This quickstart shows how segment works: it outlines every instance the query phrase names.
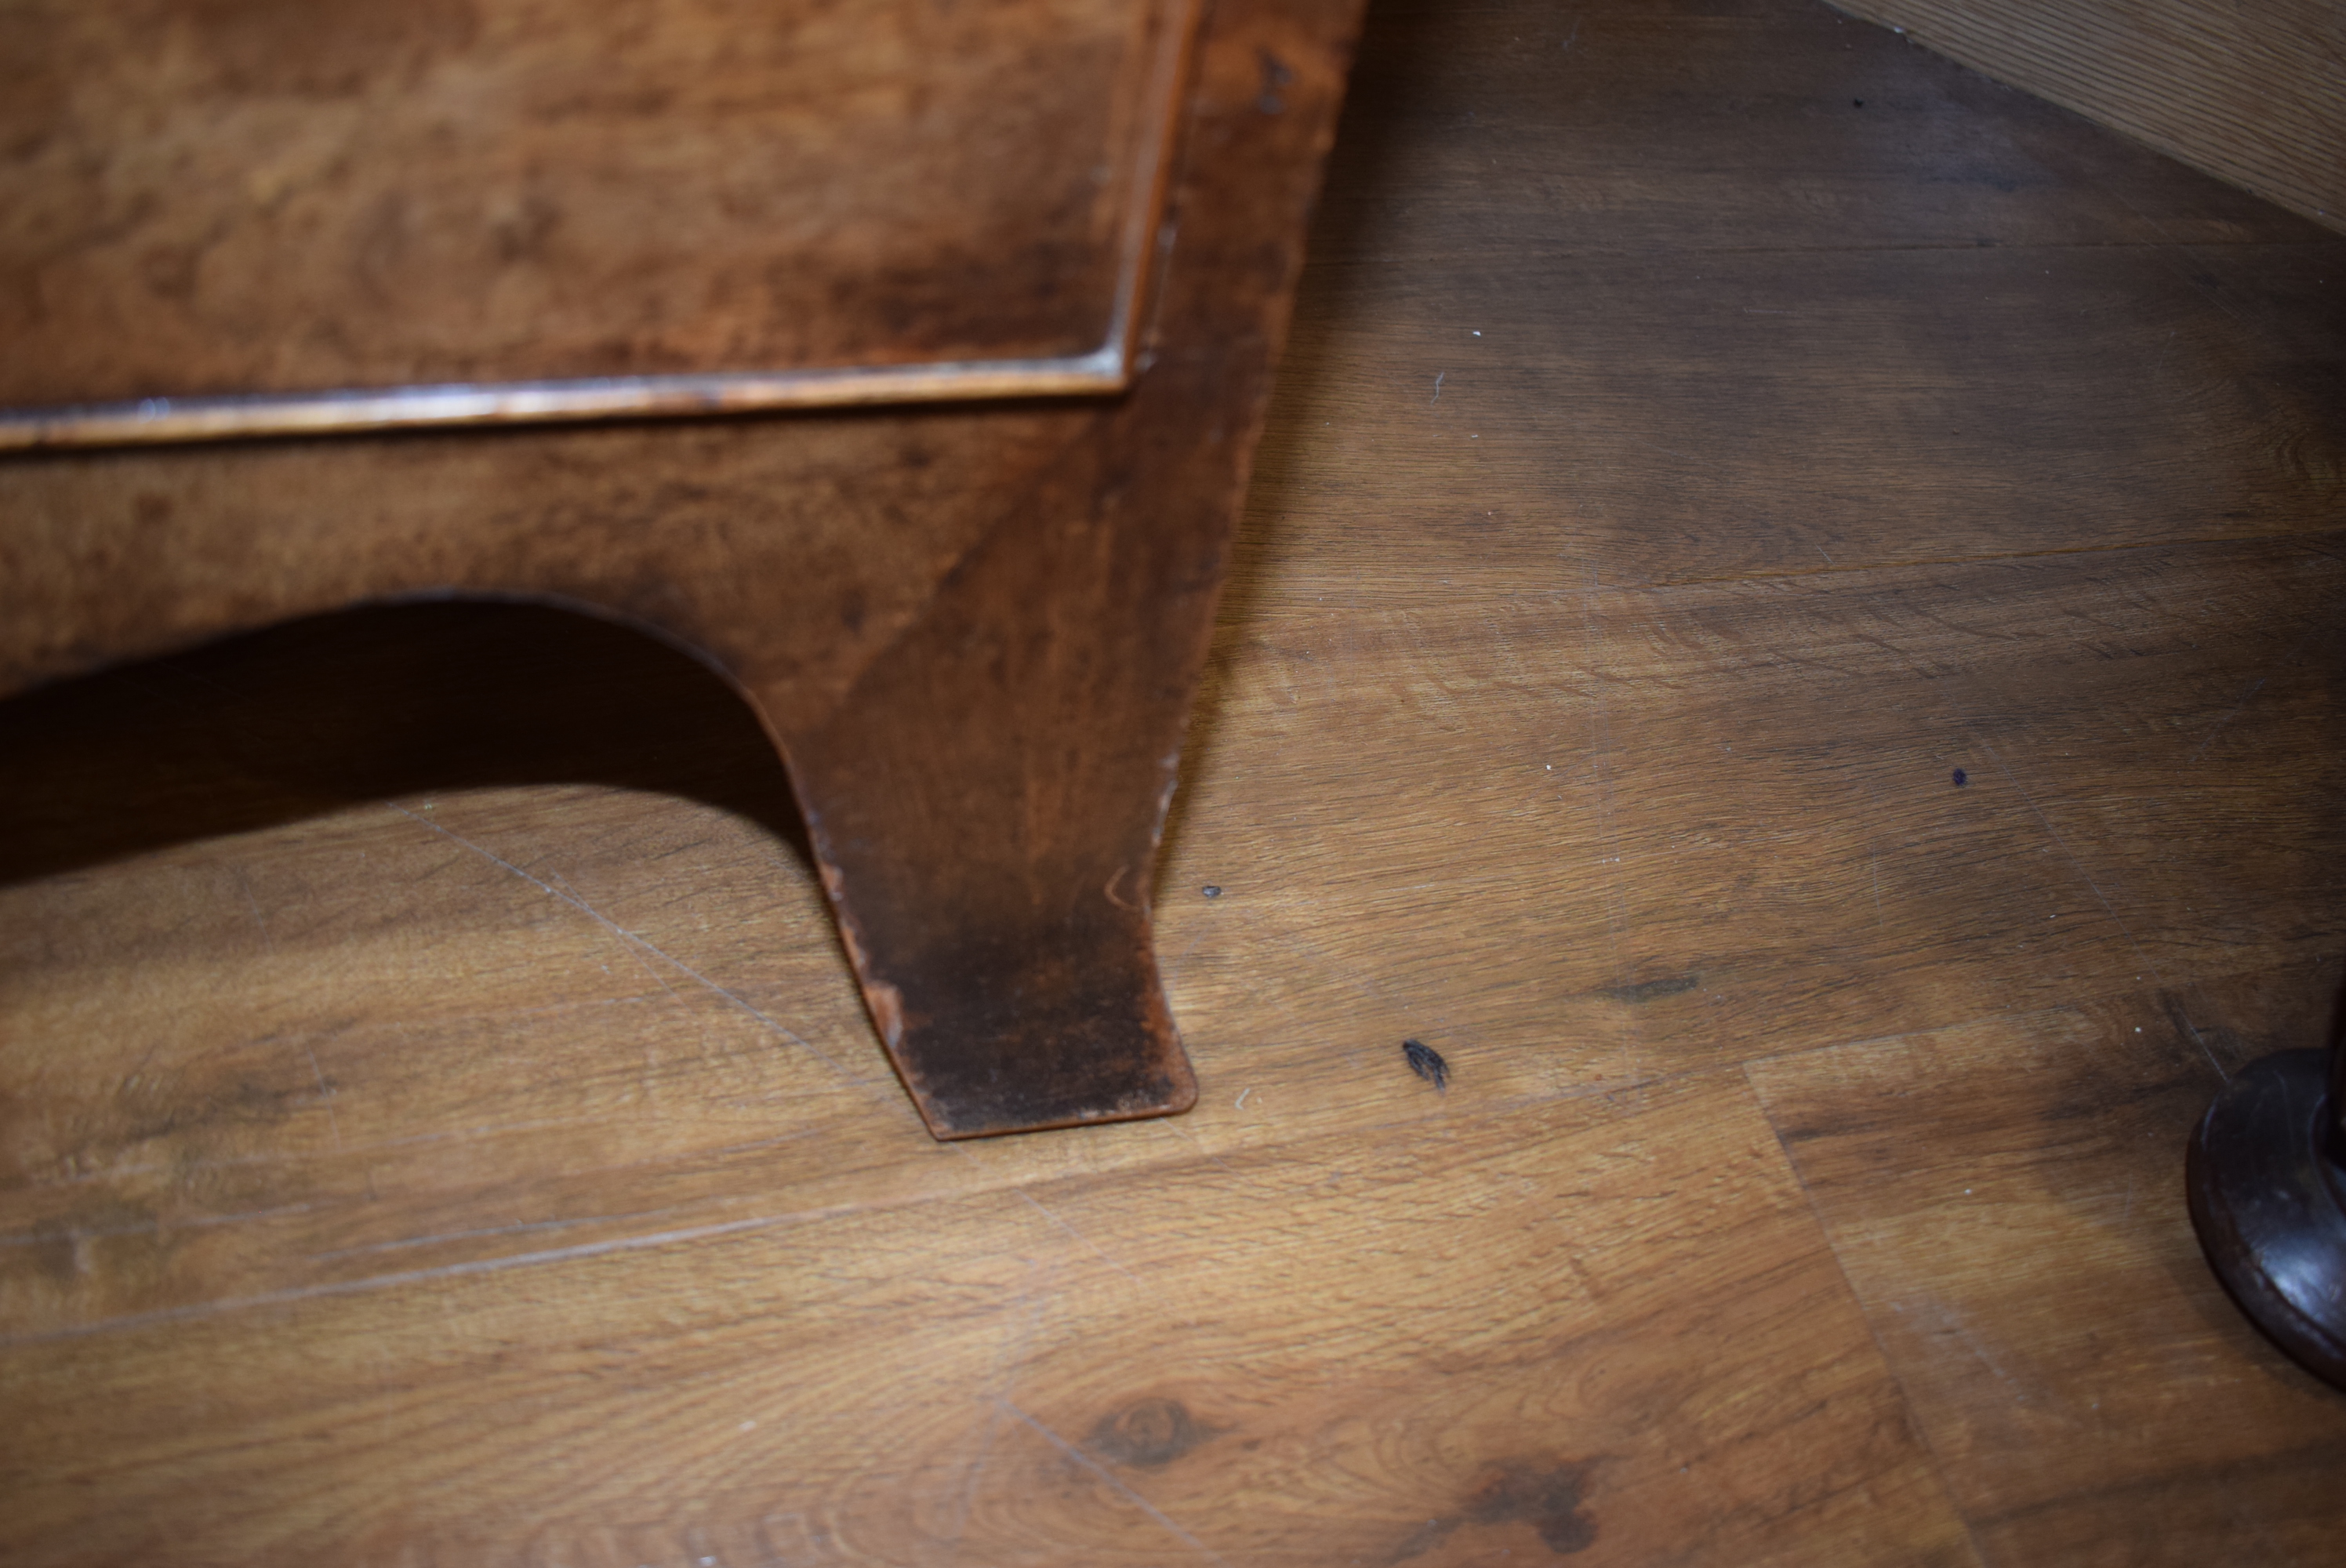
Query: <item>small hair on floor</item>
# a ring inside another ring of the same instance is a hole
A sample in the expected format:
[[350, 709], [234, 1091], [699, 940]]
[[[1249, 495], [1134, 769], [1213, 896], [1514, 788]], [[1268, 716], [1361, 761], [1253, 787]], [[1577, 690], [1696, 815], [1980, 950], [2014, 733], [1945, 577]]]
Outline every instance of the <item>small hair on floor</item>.
[[1436, 1051], [1413, 1038], [1402, 1042], [1402, 1050], [1408, 1065], [1417, 1077], [1433, 1084], [1437, 1090], [1445, 1092], [1449, 1070], [1445, 1059]]

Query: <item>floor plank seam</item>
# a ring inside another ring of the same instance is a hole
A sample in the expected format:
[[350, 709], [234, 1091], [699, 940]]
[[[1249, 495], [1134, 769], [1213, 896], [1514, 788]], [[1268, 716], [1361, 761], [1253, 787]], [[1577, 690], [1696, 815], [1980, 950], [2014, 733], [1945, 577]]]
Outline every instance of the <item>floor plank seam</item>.
[[1896, 1388], [1909, 1434], [1930, 1459], [1933, 1474], [1948, 1508], [1962, 1525], [1975, 1563], [1992, 1568], [1995, 1560], [1985, 1549], [1974, 1519], [1957, 1498], [1947, 1461], [1921, 1417], [1905, 1375], [1882, 1341], [1871, 1309], [1844, 1263], [1839, 1241], [1815, 1199], [1798, 1160], [1766, 1105], [1766, 1101], [1746, 1068], [1739, 1067], [1748, 1094], [1776, 1139], [1780, 1159], [1801, 1195], [1810, 1220], [1833, 1262], [1835, 1272], [1864, 1326], [1880, 1362]]

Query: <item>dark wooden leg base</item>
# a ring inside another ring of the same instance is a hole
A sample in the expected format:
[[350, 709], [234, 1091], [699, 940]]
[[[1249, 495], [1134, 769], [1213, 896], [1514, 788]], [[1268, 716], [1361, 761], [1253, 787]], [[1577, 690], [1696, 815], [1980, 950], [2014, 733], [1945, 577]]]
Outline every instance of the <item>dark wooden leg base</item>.
[[2186, 1171], [2190, 1211], [2201, 1245], [2221, 1282], [2254, 1323], [2296, 1360], [2331, 1384], [2346, 1389], [2346, 1178], [2331, 1095], [2331, 1052], [2301, 1049], [2270, 1055], [2254, 1064], [2218, 1094], [2193, 1135]]
[[[872, 1013], [903, 1079], [934, 1136], [955, 1139], [1173, 1114], [1188, 1109], [1196, 1098], [1195, 1081], [1164, 1001], [1144, 920], [1122, 929], [1009, 929], [964, 942], [955, 951], [900, 953], [869, 939], [851, 942]], [[842, 901], [842, 930], [856, 932], [860, 910]]]

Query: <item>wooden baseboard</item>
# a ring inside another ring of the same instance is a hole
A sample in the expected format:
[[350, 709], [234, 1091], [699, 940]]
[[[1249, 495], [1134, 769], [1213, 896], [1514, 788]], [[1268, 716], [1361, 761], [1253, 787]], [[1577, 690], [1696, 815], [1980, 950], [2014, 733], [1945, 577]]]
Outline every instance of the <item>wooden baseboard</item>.
[[2346, 231], [2346, 6], [2336, 0], [2279, 0], [2246, 8], [2210, 0], [2064, 0], [2049, 5], [2024, 0], [1849, 0], [1838, 8], [1896, 29], [1960, 63], [2060, 105], [2337, 230]]

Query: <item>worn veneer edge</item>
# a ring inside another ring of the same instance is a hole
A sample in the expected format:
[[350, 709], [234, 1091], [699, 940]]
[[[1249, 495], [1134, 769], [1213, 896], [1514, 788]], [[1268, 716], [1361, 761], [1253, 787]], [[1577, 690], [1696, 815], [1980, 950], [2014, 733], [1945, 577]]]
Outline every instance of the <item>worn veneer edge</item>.
[[1089, 355], [1051, 360], [982, 361], [774, 372], [749, 372], [496, 383], [464, 383], [300, 393], [144, 399], [120, 403], [0, 411], [0, 451], [194, 442], [241, 436], [339, 433], [396, 429], [838, 407], [941, 401], [1106, 394], [1123, 391], [1130, 382], [1129, 360], [1122, 348], [1112, 344]]
[[1190, 78], [1193, 53], [1200, 28], [1204, 0], [1166, 0], [1152, 12], [1161, 34], [1154, 40], [1153, 66], [1147, 100], [1152, 107], [1137, 156], [1135, 199], [1128, 204], [1120, 245], [1119, 270], [1106, 341], [1091, 359], [1114, 359], [1119, 389], [1130, 383], [1140, 350], [1143, 312], [1148, 287], [1170, 249], [1171, 236], [1165, 229], [1165, 217], [1185, 114], [1184, 90]]
[[0, 452], [194, 442], [250, 436], [345, 433], [400, 429], [870, 406], [882, 404], [1117, 394], [1128, 389], [1135, 374], [1147, 290], [1164, 246], [1159, 238], [1201, 0], [1169, 0], [1157, 8], [1145, 126], [1137, 151], [1134, 189], [1119, 238], [1118, 273], [1104, 343], [1090, 353], [1068, 357], [713, 372], [135, 399], [94, 404], [0, 409]]

